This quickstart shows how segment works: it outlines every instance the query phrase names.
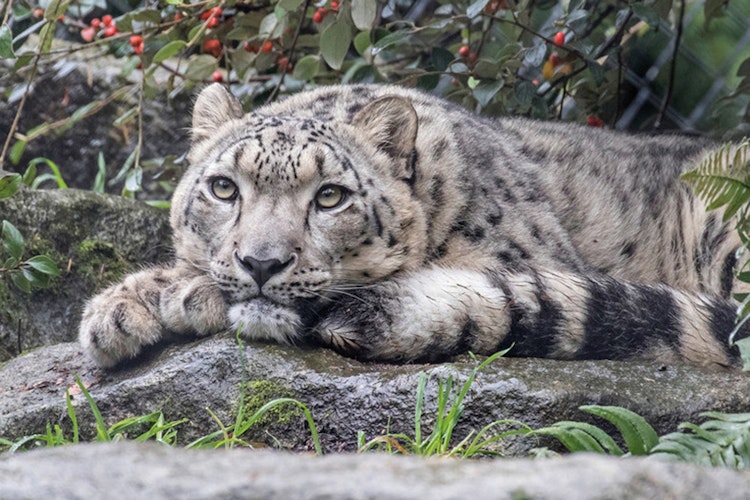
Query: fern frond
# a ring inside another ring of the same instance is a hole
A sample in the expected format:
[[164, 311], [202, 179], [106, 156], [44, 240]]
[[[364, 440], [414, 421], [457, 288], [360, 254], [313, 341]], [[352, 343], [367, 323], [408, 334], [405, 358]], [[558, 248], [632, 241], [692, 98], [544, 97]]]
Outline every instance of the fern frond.
[[747, 138], [739, 144], [727, 143], [709, 155], [694, 169], [683, 174], [681, 178], [691, 184], [698, 195], [706, 202], [708, 210], [713, 210], [725, 206], [723, 220], [728, 220], [750, 200], [750, 142]]
[[651, 450], [651, 454], [656, 457], [688, 462], [701, 465], [716, 466], [723, 466], [735, 468], [750, 468], [750, 414], [728, 414], [713, 412], [701, 414], [701, 417], [711, 418], [699, 425], [688, 423], [681, 424], [680, 428], [687, 432], [679, 432], [671, 433], [661, 437], [658, 444]]

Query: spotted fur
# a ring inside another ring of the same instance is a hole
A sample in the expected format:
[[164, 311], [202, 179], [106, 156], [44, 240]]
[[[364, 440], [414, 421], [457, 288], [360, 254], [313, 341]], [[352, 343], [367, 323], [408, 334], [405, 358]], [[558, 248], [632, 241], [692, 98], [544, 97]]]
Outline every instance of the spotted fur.
[[308, 91], [245, 115], [236, 99], [217, 84], [203, 90], [195, 105], [190, 166], [175, 191], [171, 214], [176, 258], [173, 265], [145, 270], [102, 292], [88, 303], [81, 326], [81, 343], [97, 363], [108, 367], [133, 356], [168, 332], [207, 334], [238, 327], [247, 339], [322, 344], [354, 357], [398, 362], [442, 360], [466, 351], [487, 354], [512, 346], [511, 355], [577, 359], [650, 359], [736, 367], [739, 356], [727, 339], [734, 326], [733, 273], [739, 240], [731, 222], [707, 210], [678, 177], [716, 147], [708, 140], [670, 136], [637, 136], [558, 123], [545, 123], [516, 118], [488, 120], [416, 91], [390, 86], [337, 86]]

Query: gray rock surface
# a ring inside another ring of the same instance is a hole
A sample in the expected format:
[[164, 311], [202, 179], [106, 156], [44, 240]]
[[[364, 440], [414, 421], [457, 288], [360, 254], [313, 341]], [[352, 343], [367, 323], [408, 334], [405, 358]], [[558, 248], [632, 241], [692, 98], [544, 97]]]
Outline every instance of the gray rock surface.
[[36, 291], [30, 295], [19, 290], [6, 278], [0, 275], [0, 361], [8, 359], [27, 349], [75, 339], [83, 302], [98, 289], [119, 278], [121, 274], [141, 265], [166, 260], [171, 254], [171, 232], [168, 222], [168, 212], [130, 199], [78, 190], [36, 190], [22, 189], [12, 197], [0, 199], [0, 221], [7, 218], [24, 236], [27, 248], [24, 259], [36, 254], [47, 254], [55, 260], [63, 273], [50, 288]]
[[268, 451], [238, 450], [209, 451], [173, 449], [155, 444], [112, 443], [47, 449], [0, 457], [0, 482], [4, 499], [51, 498], [165, 499], [170, 498], [214, 499], [231, 498], [341, 498], [364, 499], [416, 498], [445, 499], [471, 498], [608, 499], [614, 498], [745, 499], [750, 488], [750, 474], [721, 469], [709, 469], [645, 459], [624, 459], [582, 454], [557, 459], [533, 460], [524, 459], [484, 461], [448, 459], [426, 459], [378, 454], [313, 457]]
[[[81, 353], [78, 344], [63, 344], [42, 348], [8, 362], [0, 368], [0, 436], [13, 439], [43, 431], [47, 423], [58, 423], [71, 435], [64, 397], [66, 388], [73, 387], [75, 373], [81, 376], [109, 425], [125, 418], [162, 410], [167, 420], [190, 419], [179, 427], [179, 442], [184, 444], [220, 429], [206, 408], [227, 424], [232, 423], [238, 407], [242, 377], [240, 351], [234, 339], [227, 335], [159, 347], [142, 360], [116, 371], [100, 371]], [[740, 412], [750, 407], [750, 378], [746, 374], [713, 372], [685, 366], [660, 367], [656, 365], [615, 362], [565, 362], [549, 360], [500, 358], [481, 372], [468, 396], [461, 422], [454, 435], [458, 439], [498, 419], [516, 419], [536, 429], [560, 420], [592, 420], [577, 409], [584, 404], [620, 405], [642, 414], [661, 433], [675, 431], [679, 422], [699, 420], [698, 413], [708, 410]], [[429, 433], [435, 414], [437, 379], [452, 375], [458, 383], [465, 381], [475, 363], [467, 358], [452, 364], [395, 366], [359, 363], [326, 350], [305, 350], [286, 346], [249, 344], [242, 349], [246, 365], [245, 406], [252, 410], [277, 397], [294, 397], [311, 409], [326, 451], [355, 450], [357, 431], [364, 431], [368, 440], [387, 431], [414, 436], [414, 413], [418, 375], [425, 370], [432, 378], [427, 387], [423, 432]], [[302, 415], [289, 408], [274, 414], [251, 429], [249, 439], [298, 450], [311, 450], [310, 433]], [[82, 436], [94, 435], [93, 417], [83, 396], [73, 396]], [[539, 443], [527, 437], [501, 441], [497, 449], [507, 454], [524, 454]]]

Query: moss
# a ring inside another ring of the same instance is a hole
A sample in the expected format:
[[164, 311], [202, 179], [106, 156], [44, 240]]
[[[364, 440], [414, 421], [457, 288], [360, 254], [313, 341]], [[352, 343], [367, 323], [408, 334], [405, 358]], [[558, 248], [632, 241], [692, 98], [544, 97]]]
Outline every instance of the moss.
[[82, 240], [75, 248], [73, 254], [73, 264], [80, 275], [88, 281], [98, 284], [104, 284], [113, 282], [118, 280], [125, 274], [131, 271], [132, 267], [116, 249], [113, 245], [105, 242], [93, 240]]
[[[273, 400], [281, 398], [296, 398], [296, 394], [290, 389], [276, 382], [268, 380], [254, 380], [246, 383], [244, 393], [244, 413], [246, 418], [251, 416], [263, 406]], [[266, 428], [273, 428], [286, 427], [290, 425], [296, 425], [302, 416], [302, 412], [298, 406], [291, 404], [285, 404], [273, 408], [267, 412], [257, 421], [255, 425]]]

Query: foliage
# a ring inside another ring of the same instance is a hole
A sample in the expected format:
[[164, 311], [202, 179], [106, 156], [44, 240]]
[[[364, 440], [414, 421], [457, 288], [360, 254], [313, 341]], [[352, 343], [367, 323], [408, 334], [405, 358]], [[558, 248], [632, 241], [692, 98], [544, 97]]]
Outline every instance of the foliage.
[[[551, 426], [533, 431], [529, 435], [545, 435], [554, 437], [558, 440], [571, 452], [578, 452], [582, 451], [611, 454], [617, 456], [623, 456], [624, 452], [611, 436], [598, 427], [584, 422], [568, 421], [560, 421]], [[643, 417], [629, 410], [623, 408], [610, 406], [592, 406], [581, 406], [580, 410], [603, 418], [615, 426], [620, 433], [631, 455], [647, 455], [658, 442], [657, 433]]]
[[673, 432], [657, 438], [657, 432], [642, 417], [627, 409], [609, 406], [581, 406], [581, 410], [603, 418], [615, 426], [620, 433], [628, 450], [627, 454], [618, 446], [614, 439], [599, 427], [581, 422], [558, 422], [549, 427], [533, 431], [530, 435], [549, 435], [559, 440], [569, 452], [590, 452], [603, 453], [620, 456], [648, 455], [655, 458], [679, 461], [707, 466], [720, 466], [741, 469], [750, 468], [750, 414], [730, 414], [714, 412], [701, 413], [701, 417], [709, 419], [698, 425], [691, 423], [683, 423], [678, 426], [685, 432]]
[[[17, 288], [29, 294], [33, 288], [43, 288], [49, 286], [51, 278], [59, 276], [60, 272], [55, 261], [46, 255], [36, 255], [24, 260], [26, 248], [24, 238], [18, 229], [9, 220], [2, 220], [2, 230], [0, 234], [0, 241], [3, 245], [0, 249], [0, 279], [7, 275]], [[30, 177], [17, 174], [11, 174], [0, 177], [0, 199], [12, 196], [20, 187], [22, 183], [29, 182]]]
[[[162, 93], [171, 97], [213, 80], [225, 82], [247, 102], [261, 103], [309, 85], [391, 81], [432, 91], [477, 112], [575, 120], [597, 126], [616, 123], [624, 108], [631, 53], [638, 55], [651, 43], [649, 37], [664, 31], [682, 33], [685, 5], [668, 0], [602, 1], [473, 0], [404, 2], [397, 0], [209, 0], [198, 2], [164, 0], [126, 4], [112, 0], [52, 1], [22, 0], [6, 3], [0, 33], [0, 58], [5, 58], [26, 79], [18, 114], [43, 62], [60, 60], [80, 52], [87, 59], [119, 58], [123, 74], [135, 82], [79, 108], [67, 118], [19, 132], [15, 122], [0, 155], [0, 165], [6, 157], [18, 162], [28, 142], [71, 127], [104, 108], [110, 102], [138, 94], [137, 103], [114, 118], [113, 127], [135, 126], [139, 140], [109, 185], [123, 184], [126, 195], [141, 189], [144, 170], [152, 167], [141, 159], [143, 109], [149, 100]], [[749, 57], [730, 80], [737, 90], [726, 99], [738, 101], [734, 113], [747, 117]], [[727, 10], [727, 3], [706, 1], [701, 18], [704, 35], [717, 25]], [[650, 121], [662, 123], [671, 92], [666, 93], [660, 115]], [[71, 40], [73, 45], [53, 44], [53, 37]], [[671, 58], [676, 61], [681, 40], [677, 38]]]
[[[494, 354], [475, 367], [456, 394], [453, 385], [453, 376], [449, 375], [447, 379], [438, 379], [437, 407], [432, 432], [424, 439], [422, 435], [424, 405], [426, 400], [425, 391], [428, 379], [425, 373], [421, 373], [418, 382], [416, 397], [414, 438], [403, 434], [387, 433], [367, 441], [363, 431], [359, 432], [357, 438], [359, 451], [363, 452], [375, 449], [383, 451], [426, 456], [433, 455], [471, 457], [479, 455], [499, 455], [490, 449], [491, 444], [513, 435], [524, 434], [530, 431], [528, 427], [514, 420], [498, 420], [487, 425], [476, 433], [472, 431], [457, 444], [453, 444], [453, 433], [464, 411], [464, 401], [479, 371], [509, 351], [505, 350]], [[506, 427], [510, 425], [521, 427], [494, 434], [490, 433], [499, 427]]]
[[[721, 210], [724, 222], [734, 219], [734, 224], [742, 242], [744, 257], [738, 261], [742, 263], [737, 272], [737, 279], [750, 284], [750, 259], [747, 258], [750, 247], [750, 188], [750, 141], [746, 139], [739, 144], [726, 144], [707, 157], [694, 169], [686, 173], [681, 177], [692, 185], [699, 196], [705, 200], [708, 210]], [[743, 370], [750, 370], [750, 337], [734, 341], [735, 334], [750, 318], [750, 294], [737, 294], [736, 298], [740, 301], [737, 324], [730, 337], [730, 343], [736, 344], [740, 351], [743, 361]]]

